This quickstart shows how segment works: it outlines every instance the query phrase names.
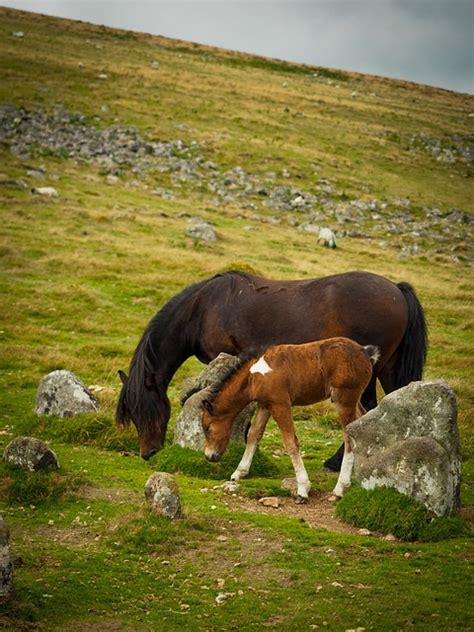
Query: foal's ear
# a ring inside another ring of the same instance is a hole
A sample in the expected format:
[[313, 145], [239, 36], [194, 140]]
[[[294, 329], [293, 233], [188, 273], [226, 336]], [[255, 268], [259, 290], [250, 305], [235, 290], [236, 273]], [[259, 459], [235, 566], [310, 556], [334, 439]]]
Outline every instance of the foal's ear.
[[211, 414], [213, 413], [213, 408], [212, 404], [208, 399], [204, 399], [201, 403], [201, 408]]
[[126, 385], [128, 381], [128, 377], [122, 370], [118, 370], [118, 374], [121, 381], [124, 386]]

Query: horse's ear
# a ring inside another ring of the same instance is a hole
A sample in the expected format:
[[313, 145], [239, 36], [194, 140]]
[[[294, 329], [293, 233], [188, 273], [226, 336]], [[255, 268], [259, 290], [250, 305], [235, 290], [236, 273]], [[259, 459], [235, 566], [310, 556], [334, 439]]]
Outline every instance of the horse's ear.
[[213, 413], [213, 408], [212, 404], [208, 399], [204, 399], [201, 403], [201, 408], [211, 414]]
[[122, 370], [118, 370], [118, 374], [121, 381], [124, 386], [126, 385], [128, 381], [128, 377]]

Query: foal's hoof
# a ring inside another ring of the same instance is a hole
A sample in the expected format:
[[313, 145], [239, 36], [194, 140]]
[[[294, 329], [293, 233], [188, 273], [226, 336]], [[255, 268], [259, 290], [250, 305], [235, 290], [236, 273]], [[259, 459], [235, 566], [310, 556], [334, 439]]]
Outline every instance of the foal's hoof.
[[308, 497], [300, 496], [302, 495], [297, 495], [295, 500], [296, 504], [303, 504], [307, 502], [308, 501]]

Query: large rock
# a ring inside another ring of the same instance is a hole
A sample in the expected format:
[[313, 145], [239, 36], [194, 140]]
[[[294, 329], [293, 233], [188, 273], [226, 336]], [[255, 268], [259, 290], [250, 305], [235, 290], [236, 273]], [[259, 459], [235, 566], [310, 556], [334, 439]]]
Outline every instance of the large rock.
[[449, 385], [441, 381], [414, 382], [386, 396], [378, 407], [347, 426], [354, 455], [354, 477], [366, 489], [384, 486], [392, 487], [422, 503], [431, 511], [440, 516], [458, 510], [460, 506], [460, 485], [461, 463], [459, 434], [457, 424], [457, 407], [455, 395]]
[[13, 591], [13, 565], [10, 552], [9, 541], [9, 533], [8, 528], [1, 514], [0, 515], [0, 600], [8, 596]]
[[86, 387], [80, 379], [71, 372], [63, 370], [57, 370], [52, 372], [43, 378], [39, 386], [36, 399], [36, 407], [35, 411], [38, 416], [54, 415], [62, 417], [71, 417], [85, 413], [98, 411], [98, 401]]
[[48, 468], [59, 469], [60, 465], [55, 452], [48, 447], [43, 441], [33, 437], [26, 437], [22, 436], [16, 438], [9, 443], [6, 447], [3, 454], [3, 461], [8, 464], [32, 472]]
[[[204, 435], [201, 424], [202, 413], [201, 404], [208, 394], [210, 386], [221, 379], [230, 369], [238, 363], [237, 357], [222, 352], [218, 357], [205, 367], [198, 376], [185, 380], [182, 388], [180, 401], [183, 407], [176, 420], [173, 443], [199, 451], [204, 448]], [[235, 418], [231, 433], [231, 440], [245, 442], [246, 429], [255, 411], [255, 404], [251, 403]]]
[[149, 478], [145, 486], [145, 497], [150, 504], [152, 510], [160, 515], [173, 520], [181, 517], [181, 506], [178, 486], [175, 477], [169, 473], [161, 472], [154, 472]]

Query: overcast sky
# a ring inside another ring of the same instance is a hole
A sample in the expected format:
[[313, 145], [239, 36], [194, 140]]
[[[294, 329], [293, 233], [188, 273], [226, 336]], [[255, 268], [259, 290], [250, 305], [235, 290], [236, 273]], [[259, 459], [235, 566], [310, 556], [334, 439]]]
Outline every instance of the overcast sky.
[[456, 91], [474, 93], [474, 0], [177, 0], [171, 1], [147, 0], [0, 0], [1, 5], [126, 29], [156, 34], [294, 61], [403, 79], [447, 88]]

